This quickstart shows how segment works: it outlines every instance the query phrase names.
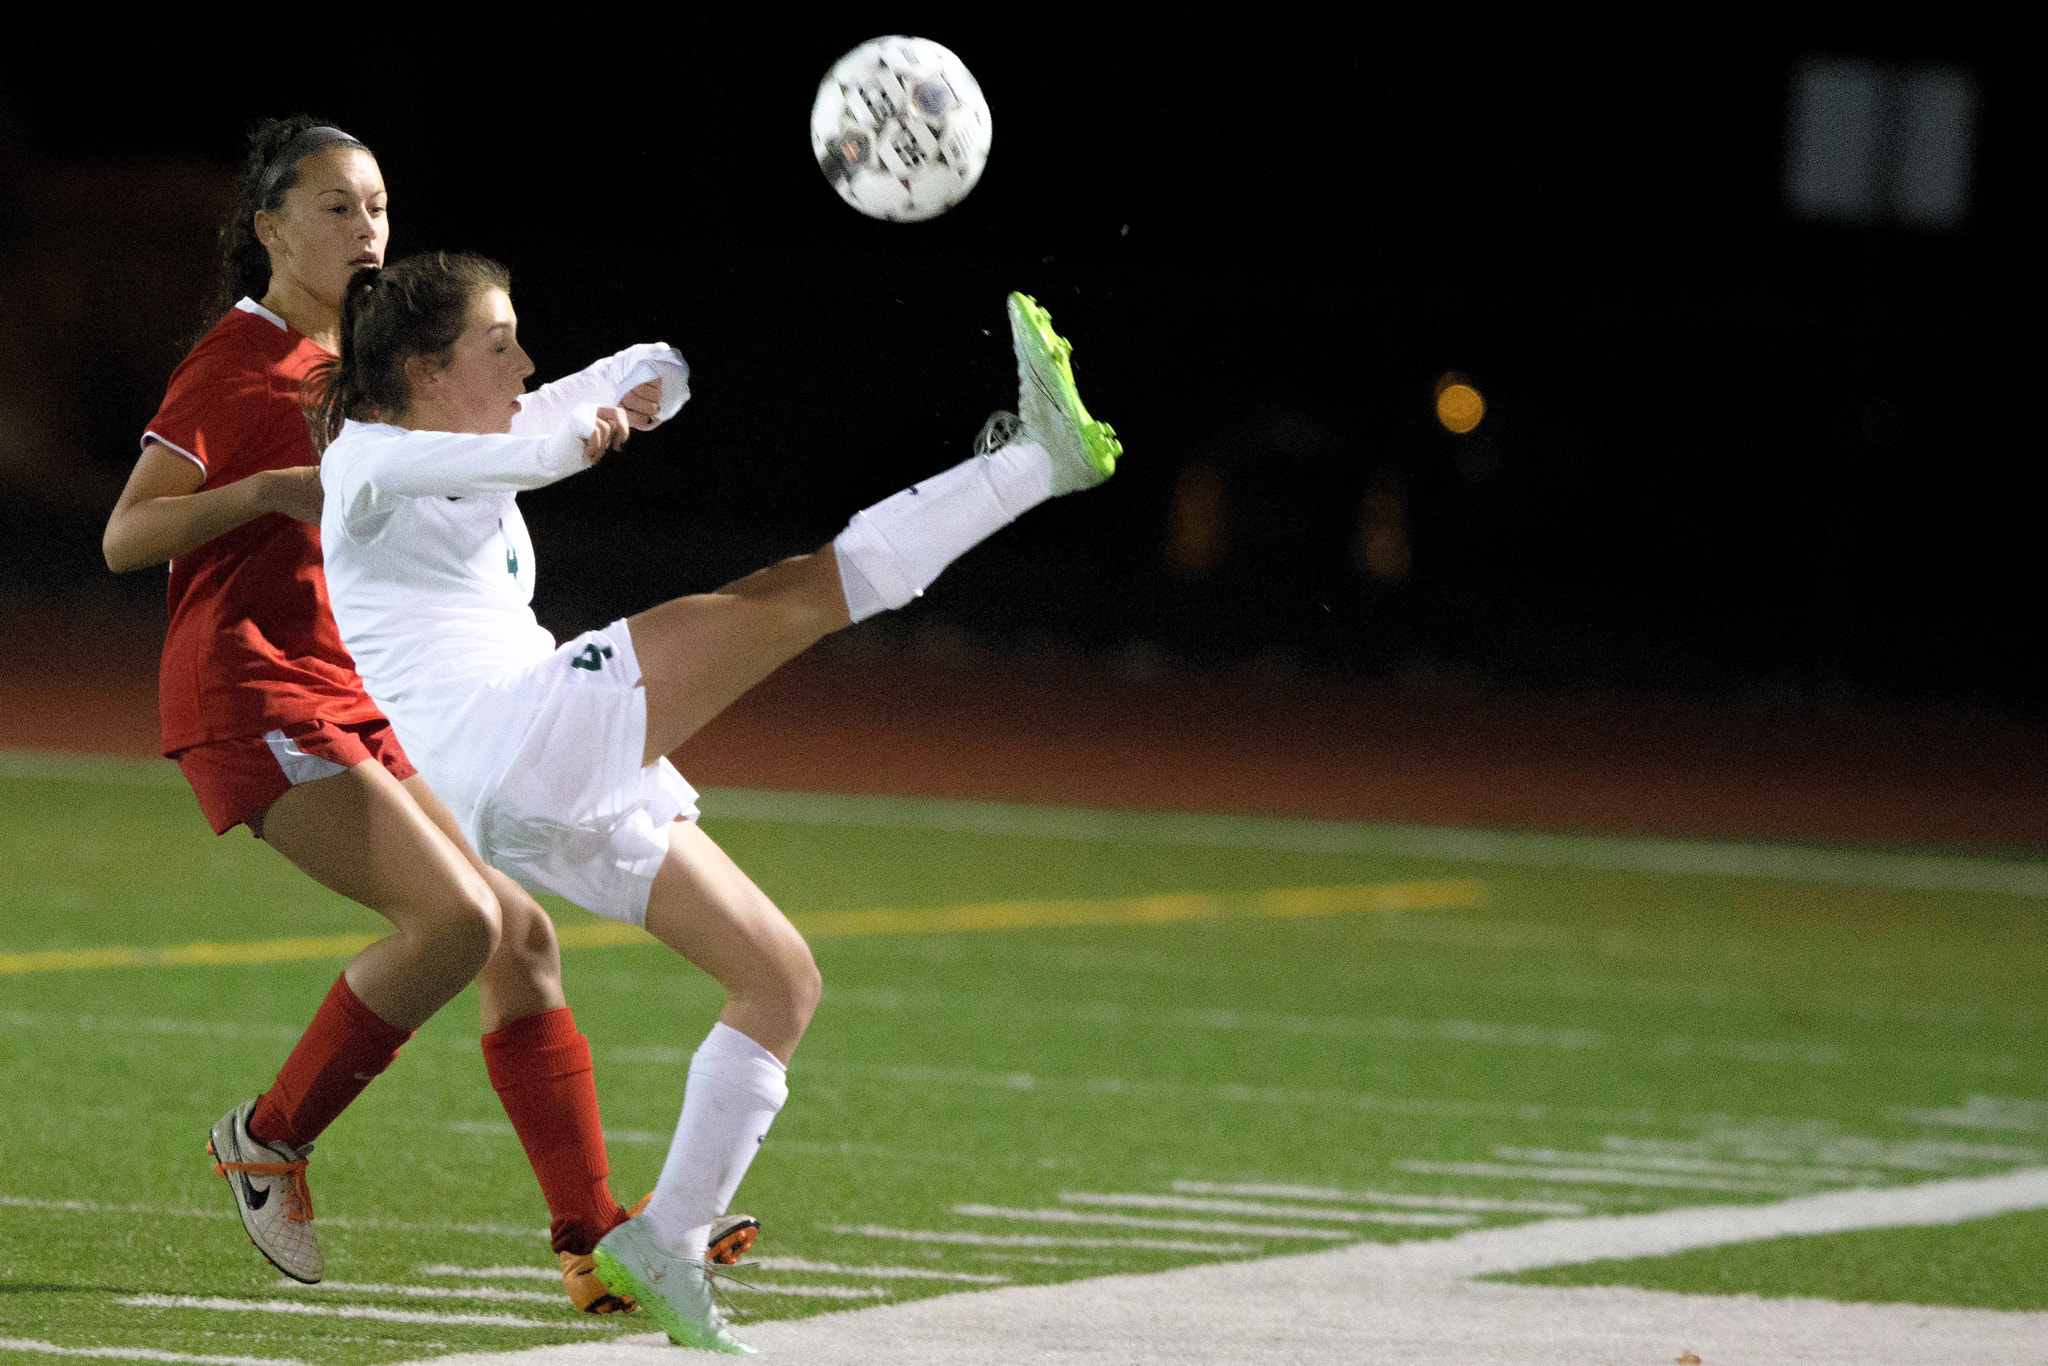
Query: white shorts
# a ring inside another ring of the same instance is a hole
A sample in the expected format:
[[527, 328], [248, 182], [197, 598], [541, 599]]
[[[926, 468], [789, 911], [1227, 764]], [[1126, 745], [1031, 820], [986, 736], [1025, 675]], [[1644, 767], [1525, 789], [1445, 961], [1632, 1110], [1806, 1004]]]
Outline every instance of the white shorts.
[[534, 719], [504, 775], [480, 804], [473, 824], [481, 857], [529, 889], [553, 893], [601, 916], [637, 925], [644, 923], [651, 884], [667, 853], [671, 823], [697, 817], [696, 792], [665, 758], [642, 765], [647, 726], [645, 693], [627, 624], [623, 619], [567, 642], [523, 673], [498, 684], [532, 706]]

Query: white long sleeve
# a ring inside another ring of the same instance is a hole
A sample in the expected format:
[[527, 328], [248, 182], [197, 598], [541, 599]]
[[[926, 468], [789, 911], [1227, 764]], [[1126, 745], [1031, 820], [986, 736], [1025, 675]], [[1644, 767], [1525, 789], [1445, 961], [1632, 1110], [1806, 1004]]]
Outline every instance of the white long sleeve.
[[404, 500], [430, 497], [455, 498], [538, 489], [587, 468], [584, 445], [595, 428], [595, 408], [587, 403], [567, 412], [551, 435], [535, 436], [417, 431], [384, 424], [348, 423], [323, 457], [321, 478], [330, 509], [326, 520], [352, 539], [375, 537]]
[[644, 343], [629, 347], [523, 397], [511, 431], [518, 436], [534, 436], [555, 433], [582, 405], [616, 406], [630, 390], [651, 380], [660, 380], [662, 393], [656, 421], [664, 422], [673, 417], [689, 398], [689, 367], [677, 349], [664, 343]]

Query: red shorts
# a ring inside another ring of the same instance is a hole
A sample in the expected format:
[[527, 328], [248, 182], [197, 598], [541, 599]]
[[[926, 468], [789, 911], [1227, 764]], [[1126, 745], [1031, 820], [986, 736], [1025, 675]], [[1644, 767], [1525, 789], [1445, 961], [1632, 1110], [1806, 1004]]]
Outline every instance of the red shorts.
[[297, 784], [332, 776], [363, 762], [374, 759], [401, 782], [416, 773], [385, 718], [345, 726], [319, 720], [295, 723], [261, 736], [202, 743], [170, 756], [179, 764], [215, 834], [221, 834], [256, 815]]

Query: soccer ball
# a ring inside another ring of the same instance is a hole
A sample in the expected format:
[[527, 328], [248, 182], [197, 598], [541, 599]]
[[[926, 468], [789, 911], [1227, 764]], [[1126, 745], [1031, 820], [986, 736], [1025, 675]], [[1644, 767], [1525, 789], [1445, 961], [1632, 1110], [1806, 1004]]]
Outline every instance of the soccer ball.
[[812, 112], [812, 143], [821, 171], [848, 204], [870, 217], [898, 221], [932, 219], [960, 202], [976, 186], [991, 146], [991, 114], [977, 82], [957, 56], [939, 44], [915, 37], [887, 36], [864, 43], [837, 61], [821, 82]]

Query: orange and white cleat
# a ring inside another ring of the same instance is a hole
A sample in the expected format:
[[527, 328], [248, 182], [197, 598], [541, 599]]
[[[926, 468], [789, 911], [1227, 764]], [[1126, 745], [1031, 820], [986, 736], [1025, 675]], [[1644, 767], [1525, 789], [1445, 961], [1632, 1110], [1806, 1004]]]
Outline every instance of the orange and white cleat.
[[[632, 1313], [639, 1307], [631, 1298], [613, 1293], [597, 1276], [594, 1254], [577, 1254], [564, 1251], [559, 1254], [565, 1291], [575, 1307], [581, 1312], [595, 1314]], [[718, 1265], [735, 1265], [752, 1248], [760, 1233], [760, 1223], [750, 1215], [735, 1214], [722, 1217], [713, 1223], [706, 1258], [706, 1262]], [[643, 1197], [629, 1212], [629, 1217], [639, 1216], [651, 1197]]]
[[285, 1144], [263, 1144], [251, 1135], [246, 1126], [258, 1102], [252, 1099], [225, 1115], [212, 1127], [207, 1145], [216, 1173], [227, 1180], [249, 1240], [272, 1265], [294, 1280], [313, 1285], [321, 1280], [325, 1264], [313, 1222], [313, 1209], [305, 1174], [312, 1144], [296, 1150]]

